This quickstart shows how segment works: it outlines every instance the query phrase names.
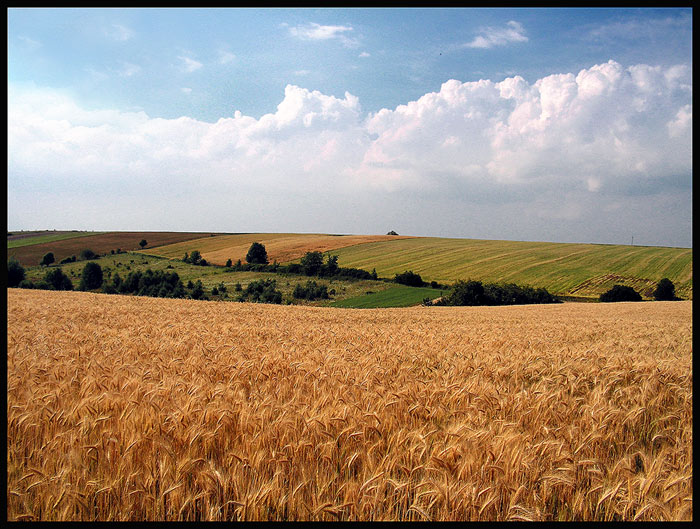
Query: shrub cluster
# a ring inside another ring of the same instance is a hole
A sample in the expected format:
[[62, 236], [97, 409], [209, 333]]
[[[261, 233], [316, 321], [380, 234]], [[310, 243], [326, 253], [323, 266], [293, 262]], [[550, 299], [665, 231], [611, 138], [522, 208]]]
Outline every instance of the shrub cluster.
[[305, 285], [297, 284], [293, 292], [293, 297], [297, 299], [304, 299], [309, 301], [313, 301], [317, 299], [329, 299], [328, 289], [326, 285], [319, 285], [314, 281], [308, 280]]
[[327, 262], [323, 263], [323, 254], [320, 252], [307, 252], [300, 263], [291, 263], [287, 265], [281, 265], [276, 262], [272, 264], [256, 263], [243, 263], [239, 260], [230, 266], [231, 270], [238, 271], [272, 272], [282, 274], [302, 275], [326, 278], [349, 279], [361, 279], [366, 280], [373, 279], [377, 279], [376, 270], [372, 273], [362, 269], [350, 268], [342, 268], [338, 266], [338, 256], [328, 255]]
[[641, 295], [631, 287], [623, 285], [614, 285], [610, 290], [600, 295], [599, 300], [602, 302], [612, 302], [635, 301], [642, 301]]
[[478, 281], [471, 280], [467, 281], [459, 280], [453, 287], [452, 292], [437, 304], [444, 305], [465, 306], [472, 306], [487, 305], [491, 306], [500, 305], [535, 304], [558, 303], [558, 299], [543, 288], [535, 288], [527, 286], [521, 286], [514, 284], [483, 284]]
[[276, 280], [272, 279], [264, 279], [262, 280], [252, 281], [242, 292], [237, 299], [239, 301], [249, 301], [261, 303], [267, 303], [282, 304], [282, 292], [276, 289]]
[[191, 254], [185, 253], [183, 260], [186, 263], [199, 266], [208, 266], [209, 263], [203, 258], [198, 250], [193, 250]]
[[90, 249], [84, 249], [80, 252], [79, 256], [80, 260], [91, 260], [99, 258], [99, 255]]
[[409, 270], [410, 271], [404, 271], [403, 273], [395, 275], [394, 282], [405, 285], [410, 286], [417, 287], [421, 287], [425, 285], [420, 275]]
[[160, 270], [154, 271], [148, 269], [143, 272], [139, 271], [132, 271], [122, 280], [118, 273], [114, 274], [110, 282], [103, 285], [103, 292], [111, 294], [133, 294], [143, 296], [174, 298], [183, 298], [187, 297], [187, 293], [180, 278], [176, 272], [164, 272]]

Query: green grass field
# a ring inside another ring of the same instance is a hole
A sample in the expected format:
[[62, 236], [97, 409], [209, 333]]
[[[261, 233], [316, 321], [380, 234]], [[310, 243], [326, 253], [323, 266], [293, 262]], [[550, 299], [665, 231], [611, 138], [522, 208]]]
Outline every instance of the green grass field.
[[392, 286], [385, 290], [369, 293], [359, 296], [336, 301], [329, 305], [333, 307], [344, 308], [376, 308], [405, 307], [419, 305], [426, 298], [434, 299], [441, 296], [441, 291], [436, 289], [402, 286]]
[[667, 277], [675, 283], [677, 295], [692, 300], [692, 249], [611, 245], [526, 242], [436, 238], [415, 238], [363, 244], [336, 250], [340, 266], [362, 268], [368, 270], [375, 268], [380, 277], [391, 277], [408, 269], [420, 274], [424, 281], [437, 281], [441, 283], [452, 283], [459, 279], [470, 279], [486, 282], [507, 282], [545, 288], [553, 294], [596, 297], [616, 284], [631, 285], [644, 296], [649, 297], [659, 279]]
[[105, 232], [60, 232], [58, 233], [51, 233], [44, 235], [34, 235], [22, 238], [7, 240], [7, 248], [10, 249], [46, 243], [89, 236], [100, 234]]
[[[234, 300], [239, 293], [234, 290], [237, 283], [244, 289], [253, 281], [264, 279], [272, 279], [276, 281], [278, 290], [282, 292], [284, 301], [291, 301], [296, 304], [319, 306], [331, 306], [335, 301], [353, 298], [365, 300], [361, 297], [368, 291], [379, 292], [396, 286], [383, 281], [322, 279], [290, 274], [286, 275], [267, 272], [254, 272], [232, 271], [227, 268], [216, 266], [196, 266], [177, 260], [144, 254], [140, 252], [128, 252], [123, 254], [107, 255], [94, 261], [101, 266], [105, 280], [109, 281], [113, 275], [118, 273], [123, 280], [129, 273], [149, 269], [155, 271], [176, 272], [184, 284], [201, 281], [206, 293], [210, 294], [213, 287], [224, 284], [227, 290], [227, 300]], [[75, 288], [79, 286], [81, 274], [86, 262], [78, 261], [61, 265], [54, 264], [50, 268], [35, 266], [25, 268], [26, 278], [36, 283], [43, 279], [48, 270], [59, 267], [70, 278]], [[308, 280], [313, 280], [335, 292], [330, 299], [310, 301], [293, 299], [292, 294], [297, 284], [305, 285]], [[416, 305], [426, 296], [416, 297]], [[411, 289], [415, 290], [428, 290], [434, 293], [432, 289]], [[356, 306], [351, 303], [347, 306]]]

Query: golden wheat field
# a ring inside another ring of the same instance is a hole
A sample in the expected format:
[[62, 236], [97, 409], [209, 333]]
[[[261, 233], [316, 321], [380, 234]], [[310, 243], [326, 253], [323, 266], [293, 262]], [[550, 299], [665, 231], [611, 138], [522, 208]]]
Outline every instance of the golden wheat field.
[[8, 289], [7, 422], [7, 520], [692, 520], [692, 302], [662, 302], [491, 307], [425, 307], [361, 310], [159, 299], [86, 293]]

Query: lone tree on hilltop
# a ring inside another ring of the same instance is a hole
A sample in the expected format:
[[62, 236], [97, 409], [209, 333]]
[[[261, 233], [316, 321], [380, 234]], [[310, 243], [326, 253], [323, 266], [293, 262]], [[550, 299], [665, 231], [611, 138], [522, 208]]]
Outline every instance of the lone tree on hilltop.
[[79, 289], [84, 291], [96, 289], [101, 287], [103, 282], [103, 271], [99, 264], [92, 262], [88, 262], [83, 269], [79, 286]]
[[395, 236], [399, 234], [393, 230], [392, 230], [388, 232], [387, 235], [391, 235]]
[[25, 270], [16, 258], [14, 256], [9, 259], [7, 263], [8, 269], [8, 287], [15, 287], [19, 285], [25, 278]]
[[47, 266], [55, 262], [55, 258], [53, 253], [52, 252], [48, 252], [43, 256], [41, 261], [40, 262], [40, 266]]
[[660, 301], [670, 301], [678, 299], [675, 295], [675, 286], [672, 281], [667, 278], [663, 278], [658, 282], [655, 290], [653, 294], [654, 299]]
[[253, 242], [250, 247], [246, 256], [246, 261], [250, 264], [268, 264], [269, 262], [267, 253], [264, 245], [258, 242]]
[[146, 240], [147, 239], [142, 239], [139, 243], [139, 244], [142, 250], [147, 244], [148, 244]]

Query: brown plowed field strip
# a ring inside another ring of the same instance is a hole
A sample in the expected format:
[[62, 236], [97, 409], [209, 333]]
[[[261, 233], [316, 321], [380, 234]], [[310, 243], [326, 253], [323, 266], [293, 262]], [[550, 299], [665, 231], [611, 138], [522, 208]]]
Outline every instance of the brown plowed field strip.
[[209, 236], [209, 233], [154, 232], [111, 232], [102, 234], [50, 242], [16, 248], [8, 249], [8, 258], [14, 256], [23, 266], [36, 266], [47, 252], [53, 252], [57, 264], [63, 259], [80, 253], [84, 249], [90, 249], [99, 254], [108, 253], [112, 250], [120, 249], [126, 251], [136, 250], [140, 249], [139, 243], [142, 239], [146, 239], [148, 243], [147, 248], [179, 242], [187, 240]]
[[693, 520], [692, 302], [592, 303], [498, 307], [425, 307], [359, 310], [163, 299], [87, 293], [8, 289], [7, 360], [7, 520], [165, 520], [337, 520], [534, 521]]

